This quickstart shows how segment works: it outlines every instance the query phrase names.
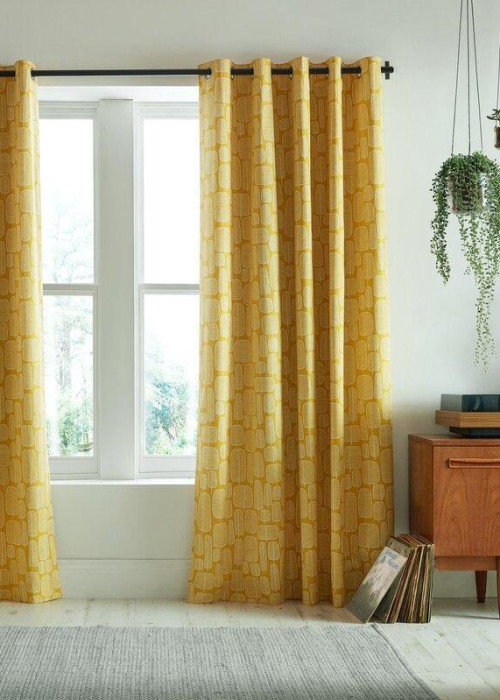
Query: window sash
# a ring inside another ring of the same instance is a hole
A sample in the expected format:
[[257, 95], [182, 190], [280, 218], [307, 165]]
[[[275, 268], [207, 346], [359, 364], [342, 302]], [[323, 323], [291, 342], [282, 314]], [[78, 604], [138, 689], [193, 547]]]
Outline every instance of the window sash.
[[94, 198], [93, 243], [94, 283], [97, 284], [99, 277], [99, 182], [99, 122], [98, 117], [99, 111], [99, 107], [98, 103], [39, 102], [39, 114], [40, 120], [47, 119], [88, 119], [93, 121], [93, 154]]
[[137, 447], [136, 461], [137, 465], [137, 476], [144, 479], [162, 476], [174, 478], [183, 478], [195, 476], [196, 456], [176, 455], [147, 455], [145, 448], [145, 358], [144, 354], [145, 344], [145, 328], [144, 299], [147, 294], [199, 294], [199, 284], [188, 284], [144, 283], [144, 133], [143, 128], [145, 119], [199, 119], [198, 103], [177, 102], [156, 104], [137, 103], [135, 108], [136, 120], [136, 168], [135, 172], [136, 220], [136, 265], [137, 287], [137, 325], [139, 341], [137, 347], [137, 372], [136, 415]]
[[138, 285], [139, 297], [140, 341], [138, 351], [138, 374], [139, 378], [137, 408], [139, 444], [138, 461], [138, 475], [144, 478], [156, 478], [162, 473], [170, 477], [188, 477], [194, 475], [196, 464], [196, 456], [182, 455], [148, 455], [146, 451], [145, 430], [145, 315], [144, 311], [145, 299], [146, 295], [156, 295], [173, 294], [177, 296], [182, 295], [199, 295], [199, 285], [193, 284], [158, 284], [145, 283]]
[[97, 379], [98, 375], [98, 337], [97, 333], [98, 321], [97, 284], [43, 284], [43, 296], [91, 296], [93, 301], [93, 323], [92, 327], [93, 337], [93, 456], [49, 456], [51, 478], [59, 478], [63, 479], [72, 478], [96, 478], [98, 473], [99, 436], [98, 431], [98, 383]]
[[99, 148], [98, 109], [98, 103], [64, 102], [39, 102], [39, 113], [40, 119], [88, 119], [93, 121], [93, 183], [94, 187], [93, 256], [93, 283], [43, 283], [43, 296], [75, 296], [82, 295], [91, 296], [93, 300], [93, 441], [94, 447], [92, 456], [49, 456], [51, 479], [89, 479], [98, 477], [99, 436], [98, 423], [99, 390], [98, 379], [98, 306], [99, 250]]

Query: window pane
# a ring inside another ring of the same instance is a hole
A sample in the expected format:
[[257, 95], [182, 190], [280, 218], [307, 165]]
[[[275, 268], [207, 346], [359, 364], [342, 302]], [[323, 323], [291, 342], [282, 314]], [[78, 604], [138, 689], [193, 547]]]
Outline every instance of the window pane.
[[44, 297], [44, 350], [47, 436], [50, 456], [91, 456], [93, 452], [93, 302], [92, 296], [48, 295]]
[[196, 434], [199, 348], [198, 337], [199, 300], [197, 295], [149, 294], [144, 297], [145, 347], [144, 353], [145, 389], [145, 450], [147, 455], [194, 455], [196, 450]]
[[144, 282], [171, 283], [197, 283], [199, 278], [199, 128], [197, 119], [145, 119], [144, 125]]
[[94, 220], [93, 121], [89, 119], [41, 119], [40, 124], [40, 151], [43, 247], [43, 279], [45, 283], [71, 283], [94, 282]]

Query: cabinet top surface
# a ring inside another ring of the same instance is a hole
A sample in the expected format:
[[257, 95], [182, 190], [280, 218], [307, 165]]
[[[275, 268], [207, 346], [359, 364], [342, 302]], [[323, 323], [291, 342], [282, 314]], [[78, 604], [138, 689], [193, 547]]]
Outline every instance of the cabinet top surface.
[[473, 438], [447, 433], [440, 434], [410, 434], [409, 439], [413, 441], [420, 441], [429, 443], [435, 446], [457, 446], [478, 447], [482, 446], [491, 447], [496, 447], [500, 448], [500, 438]]

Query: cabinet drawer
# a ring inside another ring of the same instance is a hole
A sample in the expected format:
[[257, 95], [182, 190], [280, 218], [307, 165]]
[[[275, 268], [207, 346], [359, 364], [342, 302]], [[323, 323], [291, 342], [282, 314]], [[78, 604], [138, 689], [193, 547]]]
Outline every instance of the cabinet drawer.
[[436, 556], [500, 556], [500, 441], [498, 448], [481, 446], [473, 447], [434, 447], [433, 452], [434, 514], [434, 539], [436, 546]]

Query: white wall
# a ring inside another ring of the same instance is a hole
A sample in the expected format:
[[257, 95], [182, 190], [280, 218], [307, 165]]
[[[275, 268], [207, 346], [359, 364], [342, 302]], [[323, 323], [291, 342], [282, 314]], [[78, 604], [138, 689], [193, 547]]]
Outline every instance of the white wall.
[[[370, 54], [390, 59], [397, 70], [392, 80], [383, 83], [385, 113], [392, 339], [396, 493], [396, 530], [407, 529], [407, 433], [435, 431], [433, 417], [441, 392], [494, 392], [500, 390], [498, 357], [487, 374], [474, 367], [474, 294], [471, 280], [463, 277], [457, 241], [450, 247], [457, 272], [445, 290], [435, 272], [429, 246], [432, 205], [429, 188], [432, 175], [449, 152], [459, 0], [318, 0], [314, 3], [294, 0], [253, 1], [223, 0], [88, 0], [76, 3], [65, 0], [0, 0], [0, 63], [9, 64], [20, 58], [31, 58], [40, 68], [129, 67], [190, 67], [205, 60], [225, 55], [240, 63], [257, 56], [269, 56], [278, 61], [305, 54], [317, 61], [336, 54], [348, 61]], [[55, 513], [64, 580], [69, 594], [103, 594], [110, 580], [122, 594], [146, 593], [180, 595], [187, 565], [192, 507], [192, 487], [142, 486], [86, 486], [57, 484], [54, 489]], [[496, 0], [476, 2], [483, 108], [484, 115], [494, 107], [500, 9]], [[472, 574], [439, 574], [438, 593], [472, 594]], [[490, 124], [483, 117], [487, 153], [495, 157]], [[84, 574], [96, 564], [88, 560], [101, 560], [100, 583]], [[495, 304], [492, 323], [500, 346], [499, 303]], [[153, 591], [145, 588], [154, 579]]]

